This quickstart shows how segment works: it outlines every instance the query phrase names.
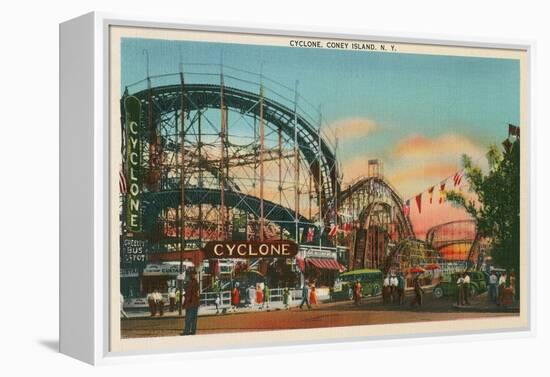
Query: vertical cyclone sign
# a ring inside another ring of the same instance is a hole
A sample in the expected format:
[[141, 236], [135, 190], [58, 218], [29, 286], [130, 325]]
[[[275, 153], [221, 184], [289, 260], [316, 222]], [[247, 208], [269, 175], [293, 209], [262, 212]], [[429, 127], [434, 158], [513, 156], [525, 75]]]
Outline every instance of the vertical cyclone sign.
[[139, 131], [141, 108], [141, 104], [138, 98], [133, 96], [129, 96], [124, 99], [125, 119], [125, 124], [127, 141], [126, 154], [127, 178], [128, 183], [126, 226], [128, 231], [137, 232], [141, 231], [141, 173], [141, 145]]

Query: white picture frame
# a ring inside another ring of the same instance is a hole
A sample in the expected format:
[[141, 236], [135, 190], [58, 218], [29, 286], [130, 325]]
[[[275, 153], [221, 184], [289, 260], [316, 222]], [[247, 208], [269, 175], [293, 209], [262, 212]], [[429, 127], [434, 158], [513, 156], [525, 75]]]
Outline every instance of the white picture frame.
[[510, 327], [496, 326], [474, 326], [452, 331], [447, 328], [441, 330], [420, 324], [411, 332], [401, 327], [400, 334], [375, 332], [371, 335], [357, 338], [350, 334], [341, 336], [301, 337], [275, 340], [273, 344], [256, 340], [235, 345], [221, 344], [211, 351], [204, 343], [196, 349], [207, 355], [222, 351], [230, 354], [263, 353], [272, 345], [290, 350], [294, 347], [314, 344], [318, 347], [346, 347], [360, 342], [369, 346], [396, 339], [404, 342], [424, 337], [430, 342], [434, 335], [443, 340], [452, 340], [454, 335], [468, 335], [477, 340], [482, 333], [488, 336], [517, 336], [531, 333], [533, 317], [531, 283], [533, 276], [531, 242], [531, 220], [533, 216], [531, 183], [534, 129], [530, 118], [532, 105], [531, 96], [533, 41], [462, 40], [445, 36], [435, 39], [431, 36], [378, 33], [366, 34], [362, 31], [306, 29], [294, 30], [272, 26], [211, 25], [168, 19], [152, 19], [94, 12], [60, 24], [60, 352], [91, 364], [114, 363], [153, 357], [168, 351], [175, 358], [192, 355], [193, 347], [176, 341], [163, 345], [159, 342], [152, 348], [124, 347], [113, 350], [112, 333], [118, 328], [113, 322], [118, 298], [112, 295], [111, 261], [113, 244], [111, 233], [112, 211], [110, 201], [113, 186], [110, 157], [112, 153], [109, 126], [112, 122], [110, 110], [110, 30], [115, 27], [249, 34], [264, 36], [354, 40], [455, 47], [523, 51], [525, 56], [522, 78], [526, 80], [522, 100], [522, 125], [525, 129], [525, 151], [522, 157], [525, 174], [522, 178], [526, 197], [522, 204], [527, 213], [522, 229], [522, 245], [526, 250], [522, 257], [522, 283], [527, 293], [521, 299], [521, 320]]

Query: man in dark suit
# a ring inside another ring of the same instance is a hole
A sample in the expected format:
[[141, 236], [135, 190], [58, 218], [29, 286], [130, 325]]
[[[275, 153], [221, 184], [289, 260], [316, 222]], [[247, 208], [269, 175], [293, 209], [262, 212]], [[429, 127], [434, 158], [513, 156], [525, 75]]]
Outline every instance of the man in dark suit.
[[185, 289], [184, 307], [185, 311], [185, 327], [183, 333], [180, 335], [192, 335], [196, 334], [197, 320], [198, 310], [200, 303], [200, 297], [199, 286], [198, 282], [196, 278], [196, 272], [193, 270], [191, 273], [191, 277]]

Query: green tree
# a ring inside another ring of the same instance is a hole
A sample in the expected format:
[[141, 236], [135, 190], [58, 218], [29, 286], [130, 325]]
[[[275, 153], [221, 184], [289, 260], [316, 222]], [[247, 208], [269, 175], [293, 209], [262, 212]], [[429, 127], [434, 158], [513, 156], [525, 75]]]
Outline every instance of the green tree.
[[474, 164], [469, 156], [463, 154], [462, 161], [465, 171], [465, 175], [469, 183], [469, 190], [475, 194], [477, 200], [468, 199], [461, 192], [451, 191], [446, 194], [447, 199], [455, 205], [464, 208], [476, 221], [478, 238], [486, 237], [492, 240], [491, 253], [494, 264], [513, 272], [516, 277], [515, 287], [516, 293], [519, 298], [520, 230], [520, 146], [519, 137], [513, 142], [505, 141], [502, 148], [491, 146], [486, 155], [489, 167], [488, 173], [484, 173], [480, 167]]

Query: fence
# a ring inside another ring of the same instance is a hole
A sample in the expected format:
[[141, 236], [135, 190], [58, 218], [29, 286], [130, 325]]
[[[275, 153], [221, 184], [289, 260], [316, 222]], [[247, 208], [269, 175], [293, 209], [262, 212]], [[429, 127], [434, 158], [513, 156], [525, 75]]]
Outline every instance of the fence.
[[[220, 292], [202, 292], [200, 296], [200, 302], [201, 306], [214, 306], [216, 299], [219, 295], [221, 299], [220, 302], [220, 307], [231, 307], [231, 291], [222, 291]], [[269, 303], [283, 302], [283, 296], [284, 288], [273, 288], [269, 290], [270, 292], [269, 299]], [[302, 289], [289, 289], [290, 293], [291, 301], [298, 300], [302, 299]], [[243, 298], [241, 296], [241, 301]]]

